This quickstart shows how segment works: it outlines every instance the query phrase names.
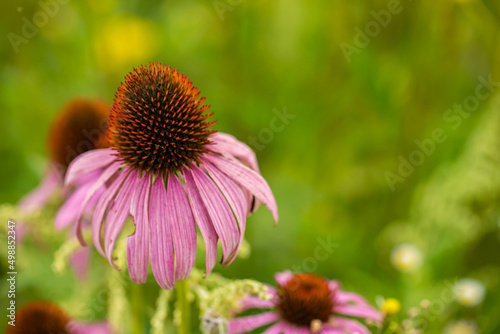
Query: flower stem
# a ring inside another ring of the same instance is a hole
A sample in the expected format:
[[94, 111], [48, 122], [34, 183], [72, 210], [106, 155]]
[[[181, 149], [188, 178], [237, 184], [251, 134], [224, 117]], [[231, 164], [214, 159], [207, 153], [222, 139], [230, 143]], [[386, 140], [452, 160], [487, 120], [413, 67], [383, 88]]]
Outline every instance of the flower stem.
[[176, 287], [178, 308], [180, 312], [179, 334], [190, 334], [190, 306], [188, 298], [189, 288], [189, 279], [185, 279], [177, 282], [177, 289]]
[[133, 334], [143, 334], [143, 323], [142, 314], [143, 316], [142, 307], [143, 307], [142, 302], [142, 290], [140, 284], [132, 283], [131, 292], [132, 309], [133, 315], [132, 314], [133, 322]]

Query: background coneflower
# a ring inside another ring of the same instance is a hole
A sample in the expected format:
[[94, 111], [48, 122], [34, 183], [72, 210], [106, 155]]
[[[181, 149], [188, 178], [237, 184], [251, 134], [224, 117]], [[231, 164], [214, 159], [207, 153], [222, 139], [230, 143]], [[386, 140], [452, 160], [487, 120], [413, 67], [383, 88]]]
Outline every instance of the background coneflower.
[[325, 279], [316, 275], [307, 273], [293, 274], [289, 272], [275, 274], [275, 279], [278, 285], [277, 289], [270, 287], [268, 292], [274, 297], [270, 300], [262, 299], [258, 297], [249, 297], [241, 300], [241, 307], [238, 311], [242, 312], [251, 309], [269, 309], [268, 312], [242, 317], [229, 321], [229, 334], [247, 333], [255, 329], [270, 324], [274, 324], [262, 333], [268, 334], [277, 333], [291, 334], [296, 333], [347, 334], [351, 333], [368, 334], [372, 333], [361, 323], [349, 317], [356, 317], [378, 323], [382, 322], [382, 316], [378, 310], [373, 307], [360, 295], [342, 290], [339, 282]]
[[[109, 107], [103, 100], [95, 99], [76, 98], [68, 102], [57, 116], [52, 125], [48, 138], [49, 161], [44, 178], [38, 187], [21, 199], [18, 206], [25, 215], [43, 207], [55, 193], [63, 190], [63, 180], [68, 166], [78, 155], [97, 148], [107, 147], [107, 127], [109, 119]], [[69, 190], [62, 194], [67, 199], [58, 212], [54, 220], [56, 229], [63, 229], [76, 220], [77, 211], [73, 208], [75, 202], [82, 201], [86, 191], [93, 180], [93, 176], [89, 175], [74, 182], [79, 186], [77, 191]], [[75, 252], [71, 258], [72, 268], [80, 279], [86, 278], [89, 254], [89, 249], [81, 248]], [[22, 234], [27, 230], [26, 225], [21, 222], [18, 227]], [[88, 209], [91, 209], [94, 203], [89, 203]]]
[[107, 323], [108, 322], [90, 323], [87, 324], [72, 320], [65, 312], [56, 305], [50, 302], [35, 301], [28, 304], [20, 308], [17, 313], [15, 322], [15, 326], [6, 324], [6, 334], [110, 334], [111, 332]]
[[109, 108], [107, 104], [101, 100], [80, 98], [72, 100], [67, 104], [63, 108], [54, 121], [50, 130], [48, 140], [48, 147], [50, 159], [46, 173], [40, 186], [21, 199], [19, 203], [20, 207], [25, 213], [41, 207], [46, 204], [49, 198], [53, 195], [56, 190], [61, 190], [65, 173], [68, 165], [79, 155], [93, 149], [107, 147], [107, 124], [109, 116]]

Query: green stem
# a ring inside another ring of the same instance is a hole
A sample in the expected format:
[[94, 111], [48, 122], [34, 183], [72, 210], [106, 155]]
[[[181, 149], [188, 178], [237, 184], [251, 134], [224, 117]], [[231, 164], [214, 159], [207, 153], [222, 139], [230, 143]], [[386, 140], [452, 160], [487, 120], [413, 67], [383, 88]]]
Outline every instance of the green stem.
[[185, 279], [177, 282], [177, 288], [176, 288], [178, 308], [181, 314], [180, 315], [179, 334], [190, 334], [190, 306], [188, 298], [189, 288], [189, 279]]
[[143, 309], [142, 300], [142, 289], [140, 284], [132, 283], [131, 293], [131, 297], [133, 316], [133, 334], [143, 334], [143, 320], [142, 315], [143, 317], [142, 307]]

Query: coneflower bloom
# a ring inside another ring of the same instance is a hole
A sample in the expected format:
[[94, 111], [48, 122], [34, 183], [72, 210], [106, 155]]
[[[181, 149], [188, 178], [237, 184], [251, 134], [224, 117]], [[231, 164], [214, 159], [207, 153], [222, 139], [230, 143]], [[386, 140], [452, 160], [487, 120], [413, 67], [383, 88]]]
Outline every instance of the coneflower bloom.
[[70, 319], [68, 315], [55, 304], [48, 302], [44, 302], [36, 301], [28, 304], [20, 308], [16, 315], [15, 321], [7, 320], [12, 322], [6, 326], [6, 334], [111, 334], [108, 323], [104, 321], [96, 323], [83, 323]]
[[[28, 213], [44, 206], [50, 198], [57, 190], [62, 190], [64, 177], [68, 165], [80, 154], [93, 149], [107, 147], [106, 142], [106, 135], [107, 121], [109, 117], [109, 108], [106, 103], [99, 100], [81, 99], [73, 99], [65, 106], [55, 120], [50, 129], [48, 141], [48, 148], [50, 160], [45, 176], [42, 182], [38, 187], [21, 199], [19, 206], [24, 213]], [[77, 181], [81, 184], [87, 182], [86, 178]]]
[[[50, 130], [48, 139], [49, 161], [47, 170], [41, 185], [23, 198], [19, 203], [20, 210], [26, 214], [43, 207], [56, 192], [63, 190], [65, 174], [68, 166], [78, 155], [93, 149], [108, 147], [106, 133], [110, 107], [103, 101], [96, 99], [77, 98], [67, 103], [55, 119]], [[74, 183], [77, 187], [76, 192], [71, 189], [62, 193], [67, 202], [60, 208], [55, 218], [55, 225], [56, 229], [62, 229], [76, 221], [77, 212], [72, 210], [72, 203], [78, 202], [84, 199], [85, 192], [96, 179], [96, 174], [78, 178]], [[71, 258], [72, 267], [80, 280], [86, 277], [89, 253], [89, 248], [81, 248], [75, 252]], [[20, 224], [21, 232], [25, 230], [24, 225]], [[96, 203], [90, 203], [90, 207]]]
[[350, 317], [362, 318], [374, 323], [379, 323], [383, 320], [380, 312], [369, 304], [363, 297], [355, 293], [343, 291], [338, 281], [330, 280], [308, 273], [293, 274], [289, 271], [274, 275], [279, 288], [269, 287], [269, 294], [273, 297], [268, 300], [250, 296], [240, 301], [241, 308], [237, 311], [241, 312], [251, 309], [268, 309], [268, 311], [259, 314], [240, 317], [229, 321], [229, 334], [246, 333], [263, 326], [270, 325], [262, 334], [296, 333], [347, 334], [351, 333], [366, 334], [371, 333], [366, 326]]
[[[247, 216], [255, 204], [254, 197], [268, 207], [276, 222], [278, 217], [275, 199], [267, 183], [259, 173], [255, 155], [249, 147], [229, 135], [208, 130], [215, 123], [206, 121], [213, 113], [205, 113], [209, 107], [186, 76], [167, 66], [151, 63], [129, 73], [116, 94], [111, 111], [109, 136], [111, 148], [91, 151], [78, 157], [69, 167], [65, 184], [72, 185], [77, 178], [99, 173], [98, 179], [86, 192], [84, 201], [74, 204], [73, 208], [81, 216], [90, 201], [97, 201], [91, 224], [93, 241], [96, 248], [113, 265], [113, 248], [127, 218], [131, 215], [135, 225], [135, 232], [127, 238], [127, 259], [129, 274], [133, 282], [143, 283], [147, 280], [149, 258], [154, 276], [163, 289], [173, 289], [175, 281], [188, 278], [195, 262], [197, 225], [206, 244], [206, 272], [210, 273], [217, 261], [217, 244], [220, 239], [223, 252], [222, 263], [228, 265], [235, 257], [243, 239]], [[81, 235], [81, 218], [76, 224], [77, 234]], [[102, 194], [98, 192], [104, 185], [106, 189]]]

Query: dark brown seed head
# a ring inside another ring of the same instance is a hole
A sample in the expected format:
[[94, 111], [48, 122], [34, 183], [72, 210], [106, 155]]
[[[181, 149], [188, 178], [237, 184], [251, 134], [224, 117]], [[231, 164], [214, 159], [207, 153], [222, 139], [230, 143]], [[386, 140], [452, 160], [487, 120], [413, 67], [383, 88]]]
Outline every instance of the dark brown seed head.
[[207, 129], [215, 123], [206, 121], [213, 113], [204, 114], [208, 109], [210, 105], [202, 105], [206, 98], [198, 98], [200, 91], [194, 87], [187, 77], [168, 66], [151, 63], [147, 66], [141, 66], [128, 74], [115, 96], [110, 119], [110, 142], [127, 164], [140, 171], [165, 172], [174, 172], [187, 165], [191, 162], [199, 162], [200, 154], [209, 151], [205, 146], [211, 142], [208, 137], [213, 131]]
[[81, 154], [93, 149], [108, 147], [107, 140], [107, 125], [109, 117], [109, 106], [104, 102], [99, 100], [81, 99], [74, 99], [68, 103], [54, 121], [49, 136], [49, 150], [51, 159], [60, 165], [64, 171], [72, 160]]
[[15, 326], [7, 325], [6, 330], [6, 334], [71, 334], [67, 328], [70, 320], [64, 312], [54, 304], [47, 302], [33, 302], [20, 308], [17, 313], [16, 317]]
[[278, 307], [282, 315], [285, 320], [296, 325], [309, 327], [312, 321], [317, 319], [323, 322], [327, 322], [332, 313], [333, 303], [330, 289], [326, 280], [313, 274], [304, 273], [298, 274], [288, 281], [286, 285], [280, 289]]

